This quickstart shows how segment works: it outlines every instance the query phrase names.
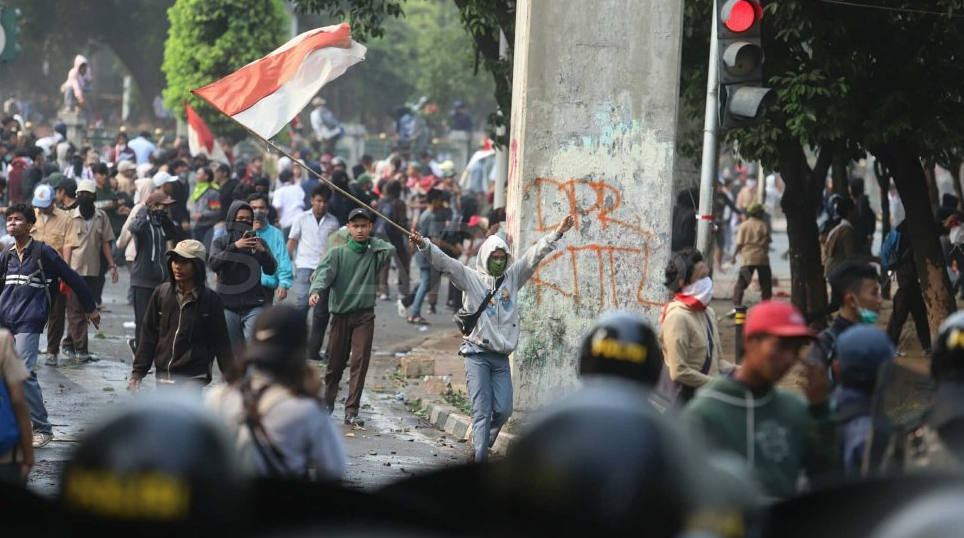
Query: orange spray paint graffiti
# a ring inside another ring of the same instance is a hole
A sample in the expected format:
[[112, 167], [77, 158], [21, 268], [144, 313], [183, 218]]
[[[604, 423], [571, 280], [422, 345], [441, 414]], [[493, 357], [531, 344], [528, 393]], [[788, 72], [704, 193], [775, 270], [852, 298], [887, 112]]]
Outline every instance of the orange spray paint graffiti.
[[[599, 309], [640, 306], [645, 307], [662, 307], [662, 297], [647, 297], [645, 287], [649, 275], [651, 248], [659, 243], [656, 235], [639, 224], [616, 214], [622, 203], [622, 195], [619, 189], [602, 180], [574, 179], [564, 181], [545, 178], [537, 178], [525, 187], [523, 196], [535, 196], [536, 216], [535, 231], [547, 232], [555, 227], [557, 223], [544, 221], [544, 207], [561, 206], [577, 217], [576, 228], [598, 224], [603, 231], [621, 231], [618, 245], [606, 241], [567, 247], [545, 259], [534, 274], [530, 282], [536, 293], [536, 303], [540, 305], [546, 292], [553, 292], [572, 299], [577, 307], [588, 289], [593, 291], [589, 295], [598, 295]], [[620, 286], [617, 277], [620, 273], [632, 275], [632, 281], [639, 280], [632, 294], [626, 293], [625, 285]], [[556, 282], [548, 275], [557, 263], [566, 263], [567, 268]], [[570, 286], [562, 283], [571, 280]]]

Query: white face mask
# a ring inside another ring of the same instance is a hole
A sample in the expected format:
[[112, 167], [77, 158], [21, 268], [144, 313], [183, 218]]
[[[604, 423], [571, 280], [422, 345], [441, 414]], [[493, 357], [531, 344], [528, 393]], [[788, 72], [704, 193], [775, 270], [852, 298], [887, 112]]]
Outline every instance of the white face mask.
[[704, 306], [708, 306], [713, 297], [713, 282], [711, 278], [707, 276], [698, 280], [682, 289], [682, 294], [694, 297], [701, 302]]

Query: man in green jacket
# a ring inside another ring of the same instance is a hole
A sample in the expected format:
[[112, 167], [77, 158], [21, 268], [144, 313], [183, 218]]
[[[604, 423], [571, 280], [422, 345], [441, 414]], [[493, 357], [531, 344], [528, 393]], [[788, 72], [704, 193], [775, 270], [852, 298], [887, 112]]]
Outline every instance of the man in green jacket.
[[[825, 367], [804, 361], [801, 351], [813, 338], [801, 314], [791, 304], [775, 301], [763, 301], [748, 312], [744, 333], [744, 359], [742, 365], [731, 375], [714, 379], [698, 391], [683, 413], [696, 435], [706, 439], [710, 449], [734, 453], [744, 458], [766, 494], [775, 498], [785, 498], [794, 495], [800, 470], [806, 470], [810, 479], [834, 468], [837, 446], [835, 438], [835, 424], [828, 405], [829, 385]], [[796, 395], [774, 386], [796, 362], [804, 362], [808, 369], [807, 397], [809, 405]]]
[[312, 308], [317, 304], [324, 289], [330, 289], [329, 302], [331, 317], [329, 348], [329, 361], [325, 375], [324, 401], [329, 413], [333, 411], [339, 383], [345, 368], [351, 357], [349, 391], [345, 406], [345, 425], [362, 426], [365, 422], [358, 417], [361, 395], [370, 359], [374, 329], [377, 274], [394, 257], [395, 249], [390, 243], [370, 236], [373, 226], [371, 214], [366, 209], [356, 208], [349, 213], [347, 226], [349, 235], [349, 243], [328, 249], [316, 271], [309, 293], [309, 304]]

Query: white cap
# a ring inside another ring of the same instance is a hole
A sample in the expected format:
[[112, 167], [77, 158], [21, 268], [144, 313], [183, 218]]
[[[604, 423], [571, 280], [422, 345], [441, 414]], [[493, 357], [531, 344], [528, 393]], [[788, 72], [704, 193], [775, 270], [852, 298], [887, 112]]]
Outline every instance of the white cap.
[[83, 192], [87, 192], [92, 194], [96, 194], [96, 185], [94, 180], [89, 179], [85, 179], [78, 182], [77, 189], [77, 193]]
[[160, 188], [164, 184], [174, 182], [178, 180], [178, 178], [164, 171], [158, 171], [153, 177], [153, 181], [156, 188]]

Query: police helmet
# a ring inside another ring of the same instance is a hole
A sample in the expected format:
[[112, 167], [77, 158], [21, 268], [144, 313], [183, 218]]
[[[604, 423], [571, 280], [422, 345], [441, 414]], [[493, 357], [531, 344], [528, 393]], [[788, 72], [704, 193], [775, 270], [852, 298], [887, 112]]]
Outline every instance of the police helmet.
[[130, 530], [141, 536], [171, 536], [172, 532], [191, 535], [201, 532], [222, 533], [238, 524], [240, 514], [244, 513], [240, 471], [233, 444], [223, 427], [196, 402], [167, 397], [138, 400], [117, 415], [98, 426], [83, 438], [64, 469], [59, 500], [71, 525], [80, 535], [95, 535], [102, 531]]
[[931, 366], [932, 377], [936, 380], [956, 379], [964, 382], [964, 311], [952, 314], [942, 323], [933, 347]]
[[693, 504], [695, 487], [691, 471], [697, 458], [689, 458], [688, 447], [677, 427], [650, 405], [644, 392], [633, 382], [611, 378], [587, 385], [535, 420], [516, 441], [502, 464], [493, 469], [491, 479], [496, 481], [495, 491], [513, 509], [509, 515], [517, 514], [517, 523], [540, 535], [566, 535], [621, 536], [632, 535], [677, 537]]
[[638, 314], [626, 311], [617, 311], [603, 315], [585, 337], [581, 347], [579, 359], [580, 374], [585, 376], [592, 375], [611, 375], [631, 380], [649, 386], [654, 386], [658, 380], [663, 362], [661, 349], [654, 331], [648, 322]]

